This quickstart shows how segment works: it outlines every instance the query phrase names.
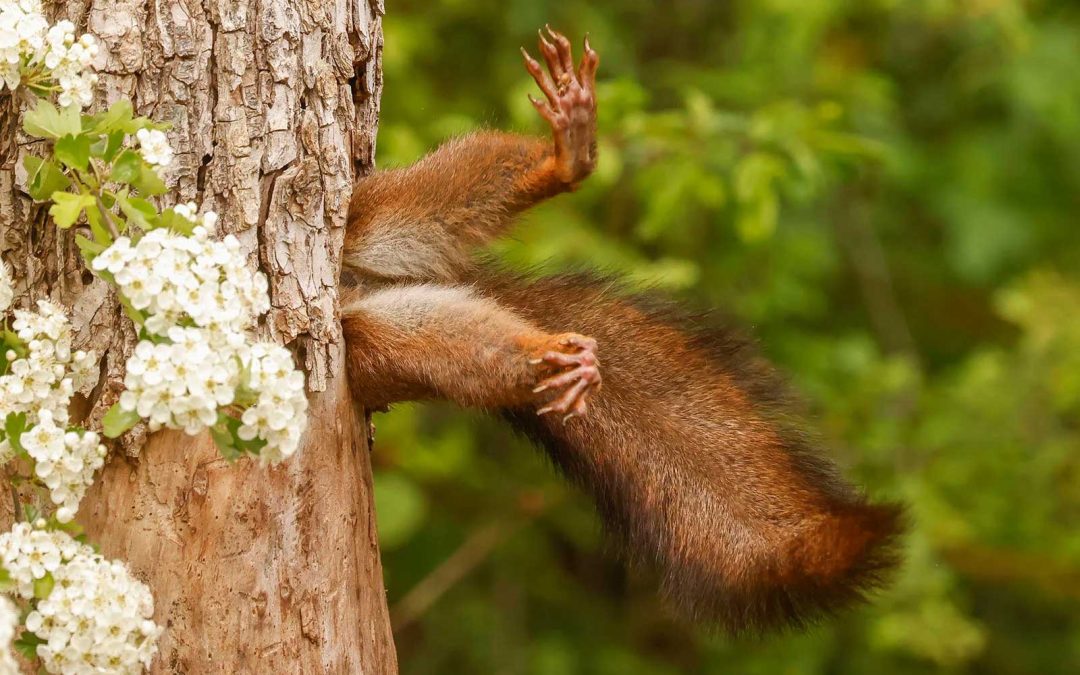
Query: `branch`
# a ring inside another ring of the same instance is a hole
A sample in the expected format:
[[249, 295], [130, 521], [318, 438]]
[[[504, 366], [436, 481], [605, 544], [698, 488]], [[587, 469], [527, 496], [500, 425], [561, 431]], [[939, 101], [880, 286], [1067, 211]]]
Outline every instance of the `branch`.
[[518, 519], [496, 521], [474, 531], [455, 552], [418, 583], [390, 609], [392, 629], [396, 632], [412, 624], [422, 616], [449, 590], [483, 562], [487, 557], [520, 528], [541, 515], [554, 505], [560, 502], [562, 498], [548, 499], [535, 495], [526, 495], [520, 501], [519, 508], [524, 514]]
[[524, 521], [510, 522], [503, 521], [490, 524], [473, 532], [465, 542], [448, 558], [417, 584], [397, 603], [390, 609], [392, 629], [396, 632], [415, 622], [445, 593], [480, 564], [514, 532], [522, 525]]

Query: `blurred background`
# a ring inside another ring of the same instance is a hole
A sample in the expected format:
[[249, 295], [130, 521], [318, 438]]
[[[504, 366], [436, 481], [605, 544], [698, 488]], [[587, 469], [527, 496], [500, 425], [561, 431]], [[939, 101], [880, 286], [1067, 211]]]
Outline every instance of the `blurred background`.
[[849, 476], [878, 496], [906, 500], [914, 523], [900, 577], [874, 603], [803, 634], [736, 642], [678, 623], [665, 612], [650, 581], [628, 574], [606, 550], [589, 501], [564, 485], [540, 454], [495, 422], [440, 405], [408, 405], [376, 418], [376, 493], [386, 578], [404, 674], [929, 673], [1080, 673], [1080, 198], [1080, 3], [1048, 0], [397, 0], [387, 3], [384, 98], [377, 162], [383, 167], [410, 163], [447, 137], [483, 126], [544, 133], [525, 96], [534, 88], [520, 64], [519, 45], [535, 50], [535, 29], [549, 21], [579, 42], [586, 30], [600, 54], [601, 166], [580, 191], [534, 210], [494, 253], [516, 265], [598, 266], [653, 284], [692, 304], [720, 307], [756, 332], [764, 352], [788, 373], [822, 436]]

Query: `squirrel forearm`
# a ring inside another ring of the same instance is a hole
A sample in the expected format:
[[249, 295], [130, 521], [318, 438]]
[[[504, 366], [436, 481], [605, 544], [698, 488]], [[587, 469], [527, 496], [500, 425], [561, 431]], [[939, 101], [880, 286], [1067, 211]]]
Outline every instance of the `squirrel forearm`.
[[594, 343], [579, 335], [547, 333], [509, 309], [467, 287], [426, 284], [401, 284], [366, 293], [347, 293], [343, 300], [343, 319], [351, 389], [358, 402], [377, 408], [402, 400], [447, 399], [464, 406], [492, 409], [526, 406], [572, 416], [585, 413], [585, 394], [599, 385]]
[[550, 141], [520, 135], [483, 131], [451, 140], [411, 167], [380, 172], [361, 180], [353, 194], [344, 252], [344, 264], [361, 275], [389, 279], [411, 279], [454, 280], [469, 265], [471, 251], [505, 231], [515, 215], [537, 202], [570, 188], [555, 174], [553, 147]]
[[568, 40], [553, 34], [556, 44], [540, 43], [555, 82], [526, 54], [526, 66], [548, 99], [532, 102], [551, 128], [551, 138], [542, 139], [485, 130], [449, 141], [411, 167], [377, 173], [360, 181], [351, 200], [342, 262], [352, 275], [374, 279], [456, 281], [470, 266], [470, 251], [504, 232], [517, 214], [543, 200], [575, 187], [594, 170], [597, 160], [595, 75], [599, 57], [585, 42], [585, 53], [577, 73], [565, 68], [572, 62]]

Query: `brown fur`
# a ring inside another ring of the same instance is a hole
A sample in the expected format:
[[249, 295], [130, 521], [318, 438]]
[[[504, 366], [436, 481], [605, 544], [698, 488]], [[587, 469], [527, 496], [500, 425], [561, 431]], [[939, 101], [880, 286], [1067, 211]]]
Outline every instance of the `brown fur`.
[[553, 367], [543, 361], [548, 354], [573, 352], [577, 349], [561, 343], [573, 333], [548, 333], [467, 285], [439, 285], [428, 283], [403, 283], [383, 286], [375, 290], [347, 289], [342, 298], [343, 329], [348, 345], [347, 355], [354, 396], [370, 407], [380, 408], [401, 400], [449, 399], [467, 406], [497, 411], [509, 406], [537, 406], [551, 400], [559, 391], [534, 392], [539, 381], [556, 373]]
[[539, 139], [485, 130], [453, 140], [410, 167], [376, 173], [359, 181], [353, 194], [343, 256], [347, 267], [368, 278], [402, 278], [452, 280], [471, 266], [471, 253], [476, 247], [505, 232], [514, 217], [530, 205], [570, 188], [556, 178], [550, 145]]
[[[897, 561], [893, 545], [903, 526], [898, 506], [871, 503], [838, 476], [832, 464], [793, 426], [772, 369], [732, 332], [652, 298], [621, 293], [611, 282], [582, 275], [530, 280], [474, 266], [470, 251], [505, 231], [513, 215], [547, 197], [573, 188], [595, 164], [595, 53], [590, 50], [574, 76], [568, 41], [556, 34], [540, 45], [553, 79], [527, 56], [526, 64], [548, 99], [534, 103], [553, 128], [554, 143], [485, 131], [450, 142], [416, 165], [363, 179], [352, 198], [346, 236], [344, 276], [353, 280], [341, 303], [353, 395], [369, 408], [420, 398], [442, 398], [500, 413], [545, 448], [556, 465], [594, 498], [607, 529], [629, 562], [658, 570], [664, 594], [687, 616], [716, 623], [734, 633], [803, 624], [859, 600]], [[561, 412], [585, 414], [564, 424], [559, 416], [536, 414], [565, 399]], [[573, 331], [596, 338], [603, 384], [599, 390], [592, 340], [566, 334]], [[545, 378], [556, 378], [560, 386], [533, 392]]]
[[618, 294], [611, 283], [584, 275], [529, 280], [485, 272], [477, 276], [476, 285], [545, 330], [559, 331], [571, 326], [598, 339], [605, 387], [590, 399], [590, 414], [565, 426], [536, 417], [529, 408], [513, 407], [503, 412], [512, 424], [542, 445], [568, 478], [593, 495], [607, 529], [628, 561], [659, 570], [663, 593], [688, 617], [718, 623], [731, 632], [763, 630], [786, 625], [801, 625], [856, 601], [898, 561], [893, 543], [902, 528], [898, 506], [871, 504], [838, 476], [831, 464], [788, 422], [781, 387], [768, 365], [731, 331], [710, 326], [709, 317], [684, 314], [663, 302]]

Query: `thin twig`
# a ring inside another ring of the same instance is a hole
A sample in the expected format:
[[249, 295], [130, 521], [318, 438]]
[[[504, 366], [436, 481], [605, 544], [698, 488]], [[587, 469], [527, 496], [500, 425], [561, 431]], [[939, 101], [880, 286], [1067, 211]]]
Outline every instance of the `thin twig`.
[[98, 209], [103, 219], [107, 226], [114, 241], [120, 236], [118, 230], [100, 197], [96, 195], [95, 199]]
[[490, 524], [476, 531], [448, 558], [417, 584], [397, 603], [391, 609], [391, 623], [394, 631], [399, 631], [417, 620], [445, 593], [476, 567], [510, 535], [521, 526], [522, 521], [512, 522], [503, 521]]
[[848, 258], [856, 277], [873, 328], [887, 350], [906, 355], [917, 365], [920, 361], [919, 350], [903, 310], [896, 295], [889, 266], [882, 243], [873, 227], [866, 222], [863, 203], [859, 195], [852, 189], [842, 191], [835, 220], [841, 245], [846, 249]]

